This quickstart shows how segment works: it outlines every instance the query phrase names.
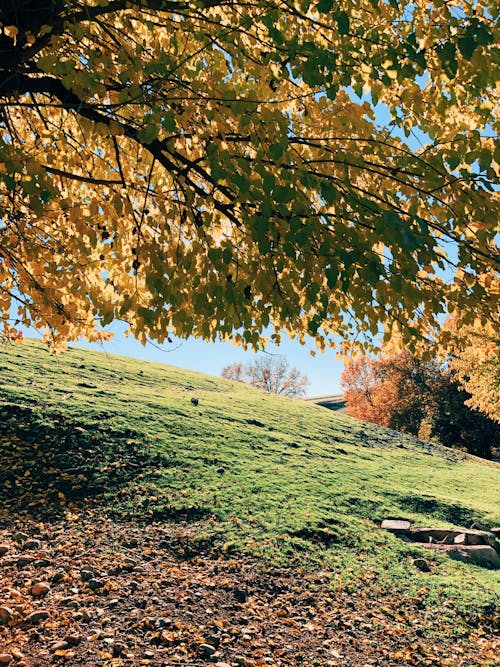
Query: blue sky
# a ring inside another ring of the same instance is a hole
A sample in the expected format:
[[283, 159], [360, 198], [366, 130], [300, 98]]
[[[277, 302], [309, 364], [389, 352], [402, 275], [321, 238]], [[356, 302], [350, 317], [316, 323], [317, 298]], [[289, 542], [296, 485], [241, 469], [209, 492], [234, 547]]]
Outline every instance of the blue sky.
[[[118, 354], [180, 367], [216, 376], [220, 375], [220, 371], [226, 364], [240, 361], [247, 362], [255, 357], [251, 351], [246, 352], [228, 342], [220, 343], [209, 343], [191, 338], [185, 341], [178, 340], [173, 343], [160, 346], [154, 343], [149, 343], [143, 346], [133, 338], [124, 336], [125, 326], [115, 325], [106, 328], [116, 334], [110, 341], [101, 345], [89, 344], [83, 341], [77, 347], [98, 350], [111, 354]], [[290, 363], [308, 376], [310, 384], [306, 393], [310, 396], [340, 393], [340, 378], [343, 368], [343, 362], [336, 359], [335, 350], [328, 350], [322, 354], [319, 350], [314, 358], [309, 352], [316, 349], [313, 339], [303, 346], [296, 340], [292, 341], [284, 337], [279, 347], [270, 344], [265, 353], [285, 355]]]

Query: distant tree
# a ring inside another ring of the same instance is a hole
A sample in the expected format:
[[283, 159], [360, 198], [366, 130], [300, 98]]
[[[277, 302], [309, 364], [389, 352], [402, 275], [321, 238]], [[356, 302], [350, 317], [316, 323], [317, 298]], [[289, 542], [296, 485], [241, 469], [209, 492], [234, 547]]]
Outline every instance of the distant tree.
[[223, 378], [232, 380], [237, 381], [246, 382], [245, 377], [245, 370], [244, 366], [242, 362], [238, 362], [231, 364], [227, 365], [222, 369], [221, 374]]
[[434, 359], [426, 360], [419, 359], [407, 352], [381, 354], [377, 357], [359, 357], [347, 365], [342, 376], [342, 385], [345, 389], [347, 412], [353, 416], [404, 432], [438, 439], [441, 444], [466, 450], [470, 453], [486, 458], [491, 458], [493, 448], [500, 448], [500, 427], [495, 422], [468, 405], [472, 395], [460, 388], [458, 377], [452, 368]]
[[290, 368], [288, 361], [285, 357], [274, 358], [261, 356], [256, 358], [254, 362], [244, 365], [240, 363], [229, 364], [222, 369], [221, 376], [225, 378], [240, 381], [274, 394], [291, 397], [304, 396], [309, 382], [307, 376], [303, 374], [296, 368]]

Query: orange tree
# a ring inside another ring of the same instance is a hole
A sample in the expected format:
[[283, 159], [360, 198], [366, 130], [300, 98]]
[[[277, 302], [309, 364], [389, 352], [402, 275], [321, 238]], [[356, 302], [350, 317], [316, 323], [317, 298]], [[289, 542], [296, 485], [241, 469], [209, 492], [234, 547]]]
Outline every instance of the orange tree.
[[469, 407], [471, 395], [460, 387], [456, 371], [433, 359], [422, 360], [406, 352], [383, 353], [376, 357], [359, 356], [347, 365], [342, 376], [348, 414], [356, 417], [418, 436], [435, 438], [443, 445], [460, 448], [482, 457], [491, 458], [493, 448], [500, 449], [500, 426], [486, 415]]
[[[242, 345], [261, 346], [269, 326], [278, 342], [282, 329], [301, 338], [312, 334], [321, 350], [335, 335], [364, 344], [383, 329], [388, 337], [396, 326], [411, 346], [419, 335], [432, 335], [441, 311], [458, 309], [465, 323], [474, 314], [484, 322], [491, 320], [491, 301], [498, 297], [498, 253], [494, 243], [498, 220], [498, 58], [497, 3], [492, 0], [458, 0], [454, 3], [389, 0], [1, 0], [0, 5], [0, 315], [6, 336], [14, 336], [19, 323], [43, 330], [55, 346], [78, 337], [99, 338], [101, 329], [116, 319], [127, 321], [134, 336], [164, 341], [169, 335], [231, 338]], [[377, 121], [379, 108], [389, 115], [383, 126]]]

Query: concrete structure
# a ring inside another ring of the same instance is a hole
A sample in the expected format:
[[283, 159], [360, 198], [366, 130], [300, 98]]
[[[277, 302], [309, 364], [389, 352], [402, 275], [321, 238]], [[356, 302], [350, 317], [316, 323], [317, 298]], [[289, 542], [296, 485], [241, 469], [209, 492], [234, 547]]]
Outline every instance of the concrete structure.
[[345, 400], [343, 394], [338, 394], [336, 395], [327, 395], [311, 397], [306, 397], [304, 400], [307, 402], [316, 404], [331, 410], [338, 411], [345, 411]]

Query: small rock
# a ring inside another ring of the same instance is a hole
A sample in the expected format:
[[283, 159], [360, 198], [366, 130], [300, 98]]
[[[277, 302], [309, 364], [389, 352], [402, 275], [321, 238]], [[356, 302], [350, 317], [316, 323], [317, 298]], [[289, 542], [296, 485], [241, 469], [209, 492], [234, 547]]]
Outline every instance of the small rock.
[[71, 597], [66, 597], [61, 599], [59, 603], [61, 606], [65, 606], [72, 609], [77, 609], [81, 606], [79, 602], [73, 598]]
[[53, 652], [60, 650], [63, 650], [69, 647], [69, 645], [66, 641], [62, 640], [53, 643], [50, 647], [50, 651]]
[[40, 540], [34, 539], [30, 539], [32, 540], [27, 540], [23, 545], [23, 549], [30, 550], [36, 550], [40, 549], [41, 545], [41, 544]]
[[92, 578], [88, 580], [88, 584], [90, 588], [94, 591], [95, 591], [104, 587], [104, 583], [101, 579]]
[[40, 609], [31, 613], [24, 619], [26, 623], [36, 625], [41, 622], [49, 618], [50, 614], [47, 610]]
[[14, 657], [10, 654], [6, 653], [1, 653], [0, 656], [0, 664], [5, 665], [11, 664], [10, 663], [13, 658]]
[[32, 595], [39, 597], [44, 596], [48, 594], [50, 590], [50, 586], [48, 583], [44, 582], [40, 582], [36, 583], [32, 586], [31, 591]]
[[119, 603], [119, 599], [117, 598], [113, 598], [108, 601], [108, 607], [112, 607], [110, 608], [116, 607]]
[[49, 566], [51, 563], [52, 562], [46, 559], [40, 559], [33, 562], [33, 566], [37, 568], [41, 568]]
[[133, 570], [137, 565], [137, 561], [131, 558], [126, 558], [124, 564], [123, 563], [123, 568], [129, 571]]
[[25, 533], [21, 531], [20, 531], [13, 533], [12, 538], [13, 540], [20, 543], [25, 541], [29, 538], [28, 534]]
[[94, 572], [90, 570], [86, 569], [82, 569], [80, 573], [81, 579], [84, 581], [89, 581], [94, 578]]
[[422, 572], [430, 572], [431, 570], [430, 566], [429, 565], [425, 559], [421, 558], [415, 558], [413, 561], [413, 565], [419, 570]]
[[13, 613], [12, 609], [6, 606], [0, 606], [0, 625], [4, 625], [8, 623], [13, 617]]
[[237, 601], [243, 603], [247, 601], [248, 595], [246, 590], [235, 588], [233, 592], [234, 596]]
[[128, 587], [133, 591], [135, 591], [138, 587], [139, 585], [137, 581], [133, 580], [129, 582]]
[[126, 651], [127, 650], [127, 646], [122, 642], [118, 641], [119, 642], [114, 642], [112, 650], [113, 650], [113, 657], [119, 657], [123, 655]]
[[22, 568], [34, 562], [35, 560], [33, 557], [29, 556], [22, 556], [17, 559], [16, 563], [18, 567]]
[[199, 403], [199, 399], [194, 397], [191, 398], [191, 403], [195, 406], [197, 406]]
[[64, 570], [60, 570], [56, 571], [51, 580], [53, 584], [56, 584], [63, 580], [66, 574]]
[[216, 653], [217, 648], [210, 644], [206, 644], [204, 643], [200, 645], [200, 652], [203, 657], [210, 657]]
[[75, 632], [70, 634], [65, 637], [65, 641], [71, 646], [76, 646], [80, 644], [82, 640], [82, 636]]
[[[6, 554], [9, 550], [10, 549], [9, 545], [3, 543], [1, 544], [0, 545], [0, 556], [2, 556]], [[5, 653], [4, 655], [6, 655]]]

